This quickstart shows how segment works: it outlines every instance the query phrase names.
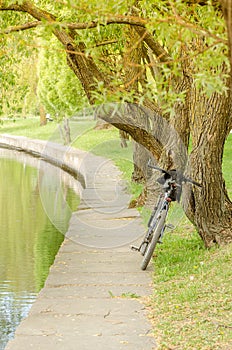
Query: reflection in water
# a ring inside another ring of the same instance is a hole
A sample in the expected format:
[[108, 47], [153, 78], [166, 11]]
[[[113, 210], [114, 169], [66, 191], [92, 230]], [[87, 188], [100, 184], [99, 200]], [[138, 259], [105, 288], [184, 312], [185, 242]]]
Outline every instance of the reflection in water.
[[[0, 350], [3, 350], [8, 340], [13, 337], [16, 326], [18, 325], [22, 318], [26, 316], [38, 292], [43, 286], [50, 267], [64, 237], [50, 221], [44, 212], [40, 197], [38, 174], [38, 169], [10, 159], [4, 158], [0, 158], [0, 176], [1, 180], [0, 191]], [[56, 212], [60, 218], [62, 229], [63, 234], [67, 229], [68, 223], [71, 214], [71, 210], [63, 210], [65, 209], [60, 198], [66, 197], [69, 201], [69, 205], [72, 209], [76, 209], [78, 202], [76, 194], [69, 188], [58, 187], [54, 186], [56, 182], [53, 174], [53, 185], [47, 189], [48, 197], [46, 200], [50, 202], [49, 206], [54, 212], [54, 195], [56, 198]], [[43, 173], [44, 183], [47, 183], [46, 176], [50, 176], [48, 171]], [[59, 173], [56, 167], [55, 172]], [[43, 190], [46, 190], [43, 184]]]

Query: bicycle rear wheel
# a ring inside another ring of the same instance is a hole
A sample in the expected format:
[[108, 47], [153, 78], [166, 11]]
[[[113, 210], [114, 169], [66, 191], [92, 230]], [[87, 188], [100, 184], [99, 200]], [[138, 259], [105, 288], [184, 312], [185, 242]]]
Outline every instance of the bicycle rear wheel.
[[144, 270], [146, 269], [150, 261], [157, 243], [161, 235], [162, 231], [164, 228], [165, 221], [167, 214], [167, 210], [165, 209], [163, 209], [159, 218], [157, 218], [157, 222], [155, 227], [154, 230], [152, 238], [148, 246], [144, 255], [143, 260], [141, 265], [141, 269]]

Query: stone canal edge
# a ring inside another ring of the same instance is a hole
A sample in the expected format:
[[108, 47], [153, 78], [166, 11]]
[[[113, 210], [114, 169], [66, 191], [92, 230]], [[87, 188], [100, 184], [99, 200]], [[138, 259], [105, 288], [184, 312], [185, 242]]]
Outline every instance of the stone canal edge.
[[140, 270], [141, 256], [130, 250], [130, 245], [140, 239], [144, 231], [138, 212], [134, 209], [127, 209], [130, 197], [126, 192], [125, 185], [121, 180], [121, 174], [116, 166], [110, 160], [76, 149], [45, 141], [29, 139], [25, 137], [6, 135], [0, 135], [0, 147], [8, 148], [25, 152], [45, 160], [57, 166], [57, 171], [61, 168], [67, 171], [77, 178], [81, 184], [79, 194], [81, 199], [78, 211], [73, 213], [70, 221], [68, 230], [50, 271], [44, 287], [40, 292], [27, 317], [21, 322], [16, 331], [14, 339], [8, 342], [5, 350], [23, 350], [27, 349], [44, 350], [50, 349], [63, 350], [101, 350], [108, 349], [149, 350], [157, 348], [152, 333], [152, 327], [148, 317], [145, 301], [151, 293], [151, 270], [145, 272]]

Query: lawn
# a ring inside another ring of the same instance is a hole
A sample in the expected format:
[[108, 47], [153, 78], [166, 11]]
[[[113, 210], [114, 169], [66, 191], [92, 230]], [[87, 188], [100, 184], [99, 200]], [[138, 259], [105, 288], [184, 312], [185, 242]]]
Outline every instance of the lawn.
[[[170, 220], [177, 226], [175, 230], [165, 235], [164, 242], [155, 253], [153, 264], [153, 278], [154, 284], [153, 293], [147, 302], [153, 327], [154, 334], [158, 344], [158, 350], [232, 350], [232, 271], [231, 267], [232, 255], [232, 244], [223, 247], [206, 250], [202, 241], [192, 226], [177, 207], [172, 210]], [[132, 148], [130, 142], [127, 149], [121, 149], [117, 130], [113, 128], [108, 130], [93, 130], [94, 121], [87, 121], [72, 125], [73, 146], [90, 151], [98, 155], [112, 158], [120, 168], [128, 182], [133, 168], [132, 159]], [[0, 127], [0, 133], [23, 135], [33, 138], [56, 140], [60, 138], [59, 130], [54, 122], [42, 127], [38, 127], [38, 120], [25, 119], [12, 122], [5, 122]], [[231, 174], [232, 164], [232, 135], [229, 135], [225, 145], [223, 164], [223, 172], [230, 197], [232, 197], [232, 178]]]

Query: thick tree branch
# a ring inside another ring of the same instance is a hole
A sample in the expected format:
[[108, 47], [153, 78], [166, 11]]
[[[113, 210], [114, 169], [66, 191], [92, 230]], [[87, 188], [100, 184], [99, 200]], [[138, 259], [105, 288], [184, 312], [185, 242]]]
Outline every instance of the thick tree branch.
[[20, 5], [16, 4], [13, 4], [9, 5], [9, 6], [3, 3], [0, 3], [0, 11], [19, 11], [24, 12]]
[[[117, 128], [124, 131], [130, 135], [136, 142], [143, 146], [152, 153], [155, 159], [159, 159], [164, 145], [171, 136], [167, 127], [167, 124], [164, 124], [165, 121], [158, 114], [151, 110], [145, 107], [141, 106], [137, 104], [119, 103], [111, 103], [107, 104], [104, 104], [95, 109], [95, 116], [100, 118], [113, 125]], [[151, 125], [155, 124], [156, 124], [156, 128], [152, 130]]]
[[112, 44], [117, 43], [118, 43], [118, 40], [108, 40], [106, 41], [97, 43], [95, 46], [98, 47]]
[[33, 21], [35, 22], [30, 22], [20, 25], [16, 26], [12, 26], [3, 31], [0, 32], [0, 34], [9, 34], [13, 32], [16, 32], [26, 30], [37, 27], [38, 26], [44, 24], [40, 21]]
[[[106, 18], [105, 21], [99, 20], [95, 20], [90, 22], [82, 23], [75, 23], [57, 22], [53, 23], [53, 25], [57, 25], [61, 28], [63, 29], [78, 30], [95, 28], [100, 25], [100, 26], [104, 26], [112, 24], [125, 24], [144, 27], [147, 22], [143, 19], [139, 18], [130, 18], [126, 17], [122, 18], [114, 17]], [[39, 21], [37, 22], [31, 22], [24, 24], [20, 26], [11, 27], [4, 32], [4, 33], [8, 34], [6, 33], [13, 31], [18, 31], [27, 29], [38, 26], [44, 24], [43, 22]], [[0, 11], [3, 10], [12, 10], [12, 8], [8, 9], [2, 9], [0, 6]], [[20, 9], [17, 10], [20, 11]], [[28, 11], [23, 11], [26, 12]]]
[[140, 27], [135, 27], [135, 29], [140, 36], [144, 38], [143, 39], [156, 56], [161, 62], [171, 62], [172, 60], [171, 56], [168, 53], [158, 42], [154, 40], [153, 36], [144, 28]]
[[70, 29], [86, 29], [95, 28], [100, 25], [101, 26], [105, 26], [111, 24], [126, 24], [136, 26], [146, 27], [144, 26], [149, 22], [146, 20], [138, 17], [122, 16], [113, 16], [111, 17], [106, 17], [105, 20], [94, 20], [90, 22], [84, 23], [64, 23], [61, 25], [65, 26]]

